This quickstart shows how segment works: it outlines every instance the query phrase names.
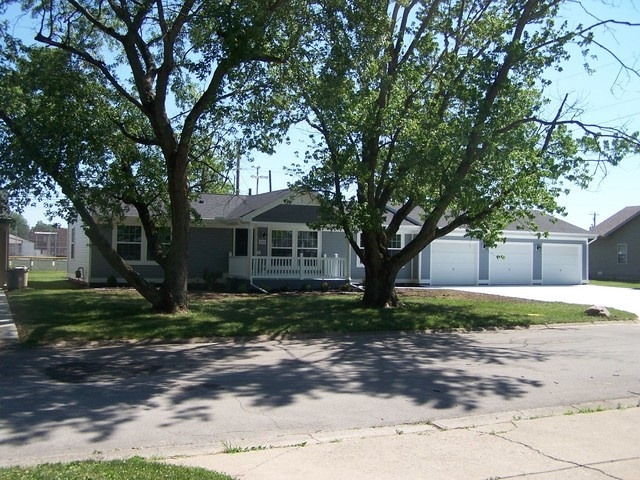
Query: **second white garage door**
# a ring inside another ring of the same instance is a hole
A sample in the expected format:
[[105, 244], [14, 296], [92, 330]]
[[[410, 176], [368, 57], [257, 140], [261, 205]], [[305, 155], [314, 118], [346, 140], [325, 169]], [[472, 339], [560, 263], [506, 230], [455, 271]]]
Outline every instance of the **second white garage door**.
[[437, 241], [432, 243], [431, 248], [431, 285], [473, 285], [477, 284], [478, 272], [478, 242], [456, 241]]
[[528, 285], [532, 283], [533, 256], [533, 245], [530, 243], [504, 243], [489, 251], [489, 282], [493, 285]]

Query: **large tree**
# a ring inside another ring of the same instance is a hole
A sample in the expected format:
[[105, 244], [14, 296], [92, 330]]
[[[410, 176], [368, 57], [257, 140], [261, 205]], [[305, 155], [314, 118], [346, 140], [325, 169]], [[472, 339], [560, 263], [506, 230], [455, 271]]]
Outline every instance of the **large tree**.
[[[312, 167], [298, 184], [298, 190], [315, 192], [322, 205], [320, 225], [344, 230], [352, 247], [366, 268], [364, 303], [370, 306], [398, 306], [394, 285], [398, 270], [429, 244], [457, 228], [466, 228], [468, 235], [495, 245], [503, 228], [516, 219], [531, 220], [533, 208], [550, 213], [561, 212], [556, 200], [570, 181], [584, 185], [589, 176], [586, 159], [617, 163], [629, 148], [638, 148], [637, 136], [615, 129], [582, 123], [566, 98], [555, 105], [544, 96], [544, 73], [561, 66], [568, 58], [567, 47], [572, 44], [588, 50], [599, 27], [632, 25], [607, 19], [571, 29], [557, 17], [560, 7], [570, 2], [559, 0], [319, 0], [312, 13], [314, 30], [305, 43], [306, 51], [298, 65], [298, 90], [306, 109], [309, 124], [318, 132], [306, 160]], [[419, 233], [400, 250], [390, 254], [389, 244], [412, 211], [424, 221]]]
[[[30, 0], [22, 3], [38, 25], [35, 40], [47, 48], [24, 44], [5, 35], [2, 42], [0, 119], [5, 173], [13, 169], [21, 184], [4, 177], [15, 198], [22, 188], [23, 197], [44, 195], [57, 187], [69, 201], [67, 212], [80, 214], [88, 236], [110, 264], [159, 311], [172, 312], [187, 308], [187, 267], [189, 235], [192, 218], [190, 203], [194, 195], [217, 184], [221, 159], [244, 148], [268, 148], [281, 129], [284, 96], [280, 94], [278, 82], [269, 82], [298, 36], [294, 1], [250, 0], [246, 1], [148, 0], [137, 2], [115, 0]], [[113, 249], [101, 223], [114, 223], [130, 208], [137, 210], [154, 258], [164, 271], [165, 281], [159, 288], [149, 283]], [[167, 251], [162, 246], [162, 225], [170, 226], [171, 244]]]

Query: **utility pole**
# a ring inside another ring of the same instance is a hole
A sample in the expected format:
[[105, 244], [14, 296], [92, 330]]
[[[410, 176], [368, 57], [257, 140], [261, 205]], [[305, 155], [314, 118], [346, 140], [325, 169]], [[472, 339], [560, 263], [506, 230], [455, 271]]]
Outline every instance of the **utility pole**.
[[240, 196], [240, 158], [239, 154], [237, 158], [236, 173], [236, 187], [235, 192], [236, 196]]
[[259, 181], [262, 177], [262, 179], [267, 179], [270, 177], [266, 176], [260, 176], [259, 174], [260, 168], [258, 165], [256, 168], [256, 175], [251, 175], [253, 176], [251, 177], [256, 179], [256, 196], [259, 192]]
[[593, 223], [591, 228], [595, 228], [596, 224], [596, 217], [600, 215], [595, 212], [592, 212], [589, 214], [593, 216]]

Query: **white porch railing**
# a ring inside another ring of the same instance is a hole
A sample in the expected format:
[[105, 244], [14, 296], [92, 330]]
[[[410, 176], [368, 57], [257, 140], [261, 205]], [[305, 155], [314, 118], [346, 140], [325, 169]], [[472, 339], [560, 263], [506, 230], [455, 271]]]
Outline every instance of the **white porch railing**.
[[337, 257], [299, 257], [295, 258], [291, 257], [270, 257], [251, 257], [251, 276], [254, 278], [285, 278], [308, 279], [342, 279], [346, 278], [346, 259]]

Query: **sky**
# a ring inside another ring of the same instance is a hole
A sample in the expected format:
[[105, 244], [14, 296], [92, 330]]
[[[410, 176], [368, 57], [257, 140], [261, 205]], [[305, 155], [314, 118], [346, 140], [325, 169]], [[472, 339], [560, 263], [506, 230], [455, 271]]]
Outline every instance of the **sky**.
[[[564, 70], [551, 76], [552, 83], [545, 93], [552, 98], [561, 98], [567, 93], [583, 107], [585, 122], [609, 125], [624, 125], [631, 131], [640, 131], [640, 77], [622, 72], [618, 61], [610, 54], [595, 47], [592, 52], [599, 58], [590, 60], [591, 75], [583, 67], [584, 60], [579, 53], [574, 54]], [[605, 175], [603, 171], [595, 172], [594, 179], [585, 191], [573, 186], [570, 194], [560, 198], [559, 203], [566, 208], [567, 215], [562, 219], [587, 230], [595, 222], [600, 223], [626, 206], [640, 205], [640, 155], [630, 155], [617, 166], [608, 168]], [[249, 155], [241, 161], [240, 193], [263, 193], [269, 190], [269, 171], [271, 175], [271, 186], [273, 190], [285, 188], [295, 179], [286, 172], [287, 167], [300, 161], [295, 155], [296, 151], [304, 152], [304, 140], [308, 133], [304, 127], [295, 125], [290, 133], [293, 142], [289, 145], [281, 145], [272, 156], [255, 153]], [[631, 28], [619, 26], [598, 37], [621, 61], [640, 70], [640, 27]], [[584, 4], [601, 18], [613, 18], [640, 23], [640, 0], [584, 0]], [[23, 214], [32, 227], [39, 220], [48, 221], [42, 206], [28, 207]], [[564, 15], [567, 22], [590, 21], [575, 3]], [[63, 223], [61, 219], [53, 219], [58, 222]]]

